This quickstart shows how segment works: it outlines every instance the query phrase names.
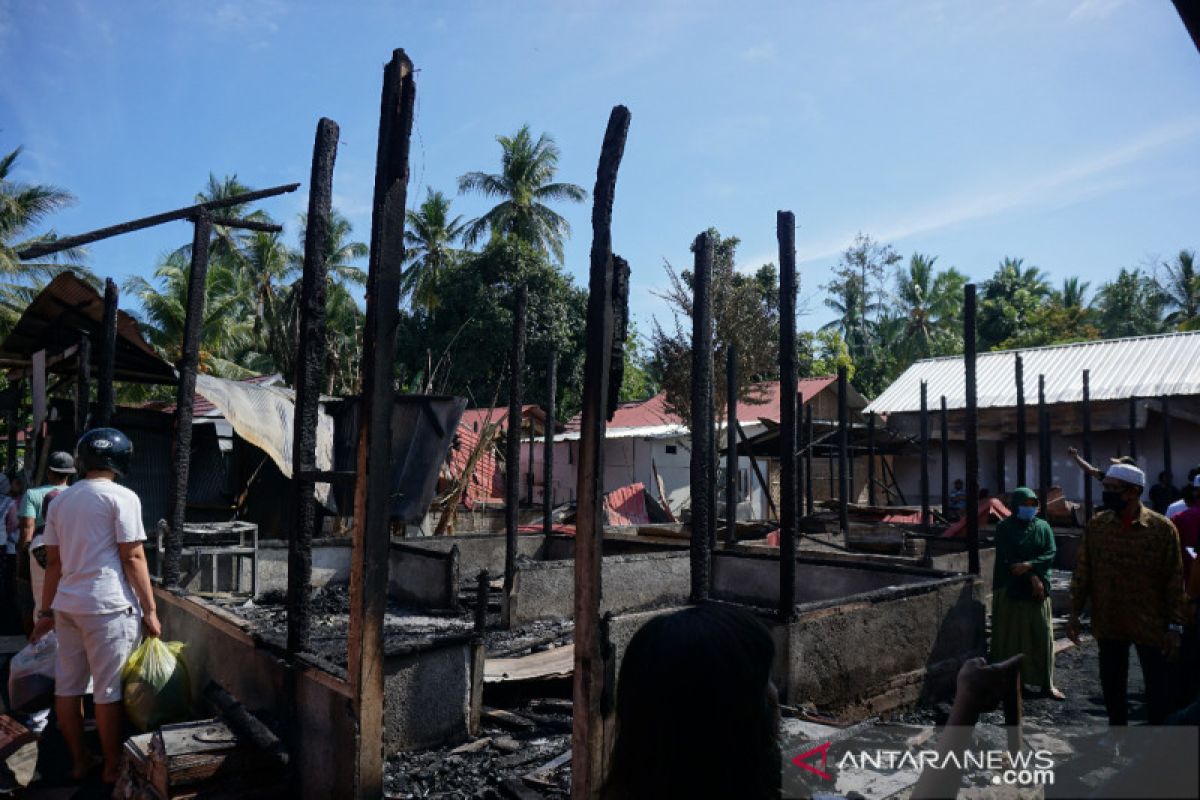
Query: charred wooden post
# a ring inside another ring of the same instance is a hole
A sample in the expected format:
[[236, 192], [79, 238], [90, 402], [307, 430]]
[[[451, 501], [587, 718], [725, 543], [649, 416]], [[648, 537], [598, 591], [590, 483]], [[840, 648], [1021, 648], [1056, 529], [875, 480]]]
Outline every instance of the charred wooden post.
[[609, 663], [602, 648], [605, 639], [600, 616], [601, 557], [604, 517], [603, 449], [607, 420], [606, 409], [614, 323], [613, 293], [614, 271], [611, 224], [616, 182], [630, 122], [630, 112], [623, 106], [615, 106], [611, 112], [601, 149], [593, 198], [592, 222], [593, 238], [590, 254], [583, 395], [577, 480], [577, 514], [575, 548], [574, 652], [571, 784], [572, 800], [593, 800], [599, 796], [604, 784], [605, 757], [603, 697], [611, 696], [614, 688], [607, 688]]
[[91, 389], [91, 341], [89, 335], [85, 332], [81, 332], [77, 350], [76, 414], [75, 427], [77, 440], [88, 429]]
[[[1090, 377], [1090, 371], [1086, 369], [1082, 373], [1082, 433], [1083, 457], [1086, 462], [1091, 463], [1092, 454], [1091, 441]], [[1090, 520], [1093, 510], [1093, 482], [1090, 475], [1085, 475], [1084, 482], [1084, 505], [1085, 521]]]
[[976, 365], [976, 288], [974, 284], [966, 284], [964, 291], [964, 358], [966, 398], [966, 451], [965, 455], [967, 500], [967, 539], [969, 555], [969, 572], [975, 576], [980, 574], [978, 501], [979, 489]]
[[1136, 463], [1137, 457], [1137, 439], [1136, 435], [1137, 423], [1137, 397], [1131, 396], [1128, 403], [1128, 439], [1129, 455]]
[[114, 387], [115, 357], [119, 295], [118, 287], [112, 279], [105, 279], [104, 303], [101, 334], [99, 346], [97, 397], [95, 420], [95, 427], [108, 427], [115, 412]]
[[326, 337], [326, 293], [327, 279], [326, 246], [329, 234], [333, 173], [340, 127], [333, 121], [323, 117], [317, 124], [312, 160], [299, 314], [299, 330], [295, 377], [295, 405], [293, 425], [293, 457], [292, 506], [295, 519], [288, 549], [287, 652], [293, 656], [308, 649], [311, 629], [312, 540], [316, 534], [317, 512], [314, 481], [311, 474], [317, 470], [317, 431]]
[[797, 476], [796, 472], [797, 450], [796, 418], [797, 396], [795, 325], [798, 282], [796, 274], [795, 217], [791, 211], [778, 211], [777, 216], [777, 235], [780, 269], [780, 343], [779, 347], [781, 435], [780, 464], [779, 599], [777, 612], [781, 620], [789, 621], [795, 618], [795, 604], [797, 508]]
[[1026, 417], [1026, 409], [1024, 389], [1023, 359], [1019, 353], [1015, 355], [1016, 418], [1016, 486], [1027, 486], [1026, 454], [1027, 442]]
[[180, 566], [187, 500], [193, 421], [193, 408], [196, 377], [199, 360], [200, 331], [204, 313], [206, 279], [208, 268], [211, 226], [208, 214], [202, 213], [195, 218], [181, 354], [177, 367], [179, 375], [174, 423], [175, 431], [175, 446], [173, 454], [173, 479], [169, 495], [170, 525], [166, 542], [162, 574], [164, 584], [169, 587], [178, 586], [181, 575]]
[[1169, 398], [1166, 394], [1161, 396], [1160, 403], [1163, 431], [1163, 471], [1167, 473], [1169, 483], [1173, 485], [1171, 441], [1171, 422], [1169, 402]]
[[[186, 220], [195, 220], [201, 216], [207, 216], [212, 224], [213, 212], [221, 209], [253, 202], [295, 191], [301, 184], [294, 183], [253, 191], [166, 212], [106, 227], [82, 234], [39, 242], [18, 252], [18, 259], [29, 261], [55, 253], [80, 247], [94, 242], [173, 221]], [[229, 225], [236, 222], [241, 227], [255, 224], [250, 221], [234, 221], [222, 219], [222, 224]]]
[[737, 501], [736, 480], [738, 476], [737, 429], [737, 355], [736, 346], [731, 343], [728, 348], [726, 370], [726, 452], [725, 500], [726, 510], [726, 544], [731, 546], [737, 543], [736, 523], [737, 517]]
[[922, 530], [928, 534], [930, 527], [930, 490], [929, 467], [929, 441], [930, 435], [927, 396], [927, 382], [921, 380], [919, 390], [919, 432], [920, 466], [921, 522]]
[[867, 430], [867, 474], [868, 496], [868, 504], [872, 506], [876, 506], [875, 467], [875, 412], [868, 413]]
[[949, 467], [949, 428], [946, 396], [942, 395], [940, 399], [940, 489], [941, 507], [944, 515], [946, 509], [950, 490]]
[[511, 598], [514, 586], [516, 565], [520, 482], [520, 459], [522, 420], [522, 381], [524, 369], [525, 334], [528, 294], [526, 285], [520, 285], [513, 291], [513, 323], [509, 369], [510, 375], [506, 441], [505, 485], [505, 529], [506, 533], [504, 591], [506, 598]]
[[716, 491], [712, 473], [713, 461], [712, 320], [711, 283], [714, 243], [706, 231], [697, 236], [693, 243], [694, 257], [693, 284], [694, 288], [691, 366], [691, 417], [692, 447], [690, 463], [691, 529], [691, 602], [702, 602], [708, 598], [711, 560], [710, 542], [715, 532], [715, 521], [710, 515], [712, 508], [711, 496]]
[[1037, 417], [1038, 421], [1038, 499], [1044, 515], [1051, 479], [1051, 456], [1050, 449], [1051, 443], [1048, 425], [1049, 420], [1045, 398], [1045, 378], [1044, 374], [1038, 374], [1038, 383]]
[[377, 154], [362, 353], [361, 383], [362, 387], [357, 448], [354, 533], [350, 581], [351, 595], [348, 664], [352, 709], [358, 724], [355, 743], [355, 797], [380, 797], [383, 793], [383, 621], [387, 599], [392, 428], [395, 334], [398, 322], [410, 140], [415, 94], [412, 63], [402, 49], [396, 49], [384, 69]]
[[815, 509], [813, 477], [813, 454], [814, 432], [813, 412], [811, 404], [804, 407], [805, 413], [805, 465], [804, 469], [805, 485], [805, 496], [806, 514], [810, 515], [814, 513]]
[[476, 581], [476, 591], [474, 615], [474, 628], [477, 633], [483, 633], [487, 627], [487, 618], [490, 578], [488, 572], [485, 568], [478, 573]]
[[849, 425], [847, 399], [848, 378], [846, 365], [840, 365], [838, 369], [837, 376], [838, 398], [838, 487], [839, 509], [839, 526], [843, 535], [847, 535], [849, 528], [848, 508], [850, 501], [848, 466], [848, 444]]
[[546, 417], [543, 453], [543, 512], [544, 516], [543, 532], [547, 537], [552, 533], [553, 521], [553, 483], [554, 477], [553, 460], [553, 448], [556, 413], [556, 395], [557, 351], [551, 350], [549, 358], [547, 380], [547, 392], [545, 410]]

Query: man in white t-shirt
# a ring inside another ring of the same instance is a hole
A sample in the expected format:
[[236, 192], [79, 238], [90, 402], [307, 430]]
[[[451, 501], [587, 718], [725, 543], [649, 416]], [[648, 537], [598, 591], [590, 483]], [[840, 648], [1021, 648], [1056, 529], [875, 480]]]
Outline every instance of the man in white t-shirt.
[[47, 560], [41, 608], [31, 638], [35, 641], [53, 628], [58, 638], [55, 707], [59, 726], [73, 758], [72, 778], [82, 780], [93, 765], [84, 745], [82, 700], [92, 679], [97, 726], [104, 755], [103, 782], [114, 783], [118, 777], [124, 724], [120, 670], [140, 640], [141, 628], [150, 636], [161, 635], [143, 543], [146, 538], [142, 523], [140, 499], [129, 489], [114, 482], [116, 477], [127, 473], [133, 450], [132, 444], [119, 430], [104, 428], [87, 431], [76, 446], [76, 468], [85, 477], [58, 495], [48, 509], [44, 537]]
[[1191, 493], [1185, 488], [1183, 497], [1171, 503], [1164, 514], [1169, 519], [1186, 510], [1190, 506], [1189, 497], [1194, 496], [1200, 475], [1200, 466], [1191, 468], [1188, 473], [1186, 486], [1192, 487]]

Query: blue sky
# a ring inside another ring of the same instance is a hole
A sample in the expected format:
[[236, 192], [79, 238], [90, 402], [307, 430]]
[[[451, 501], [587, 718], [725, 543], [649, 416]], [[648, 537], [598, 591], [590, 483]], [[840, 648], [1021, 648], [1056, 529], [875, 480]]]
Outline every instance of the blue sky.
[[[453, 193], [458, 174], [498, 168], [497, 136], [526, 124], [554, 135], [562, 150], [561, 177], [591, 190], [604, 126], [612, 104], [625, 103], [634, 114], [613, 215], [615, 247], [633, 266], [633, 310], [643, 334], [666, 309], [653, 292], [664, 285], [663, 259], [686, 267], [690, 239], [710, 225], [742, 239], [739, 264], [748, 270], [775, 259], [775, 210], [788, 208], [797, 214], [802, 293], [811, 308], [804, 327], [828, 321], [818, 288], [858, 230], [893, 244], [904, 256], [919, 250], [982, 281], [1007, 254], [1041, 267], [1055, 279], [1077, 274], [1097, 285], [1120, 270], [1200, 246], [1200, 57], [1167, 0], [1033, 0], [1029, 2], [589, 2], [295, 3], [267, 0], [228, 2], [0, 2], [0, 148], [27, 147], [17, 178], [66, 186], [80, 201], [53, 221], [66, 234], [188, 204], [213, 170], [257, 187], [307, 179], [315, 124], [320, 115], [338, 120], [342, 130], [334, 201], [367, 239], [382, 66], [394, 47], [405, 47], [419, 69], [410, 206], [431, 186]], [[160, 254], [191, 238], [185, 223], [94, 244], [89, 263], [101, 275], [150, 274]], [[560, 208], [574, 227], [565, 267], [585, 285], [590, 203]], [[307, 201], [303, 190], [265, 206], [291, 225]], [[487, 207], [483, 198], [460, 197], [455, 210], [471, 218]]]

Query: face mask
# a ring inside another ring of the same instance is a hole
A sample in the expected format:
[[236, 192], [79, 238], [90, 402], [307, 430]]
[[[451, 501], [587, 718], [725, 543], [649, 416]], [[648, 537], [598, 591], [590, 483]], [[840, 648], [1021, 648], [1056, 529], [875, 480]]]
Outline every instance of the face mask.
[[1027, 522], [1033, 520], [1037, 513], [1037, 507], [1033, 506], [1026, 506], [1024, 505], [1017, 508], [1017, 515], [1019, 520]]
[[1102, 506], [1107, 509], [1118, 513], [1124, 509], [1126, 504], [1122, 496], [1122, 493], [1118, 491], [1110, 491], [1106, 490], [1102, 492]]

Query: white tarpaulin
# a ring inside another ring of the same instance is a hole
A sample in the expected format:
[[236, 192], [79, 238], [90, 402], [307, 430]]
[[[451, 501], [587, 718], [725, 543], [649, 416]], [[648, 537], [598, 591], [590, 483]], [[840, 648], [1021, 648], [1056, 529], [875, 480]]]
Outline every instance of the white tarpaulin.
[[[197, 374], [196, 391], [214, 405], [242, 438], [267, 453], [285, 477], [292, 477], [295, 392], [290, 389], [222, 379], [203, 374]], [[316, 468], [321, 471], [333, 471], [333, 420], [322, 408], [318, 414], [316, 457]], [[320, 503], [328, 504], [329, 483], [317, 483], [315, 494]]]

